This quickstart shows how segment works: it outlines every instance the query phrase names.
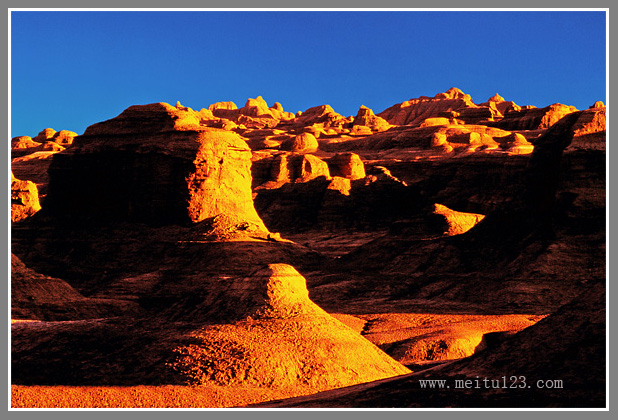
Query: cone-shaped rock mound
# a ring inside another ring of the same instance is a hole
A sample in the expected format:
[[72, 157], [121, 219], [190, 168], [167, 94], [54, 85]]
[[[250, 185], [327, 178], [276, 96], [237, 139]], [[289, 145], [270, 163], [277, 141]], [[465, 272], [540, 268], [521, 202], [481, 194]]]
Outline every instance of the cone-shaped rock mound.
[[355, 331], [333, 318], [310, 300], [304, 278], [291, 266], [284, 264], [271, 264], [251, 277], [235, 282], [226, 290], [225, 301], [234, 303], [238, 310], [231, 319], [243, 319], [232, 323], [207, 326], [192, 333], [186, 344], [175, 349], [176, 359], [171, 365], [190, 383], [204, 385], [221, 385], [266, 386], [276, 388], [295, 386], [305, 386], [317, 391], [377, 380], [407, 373], [408, 369], [391, 358]]

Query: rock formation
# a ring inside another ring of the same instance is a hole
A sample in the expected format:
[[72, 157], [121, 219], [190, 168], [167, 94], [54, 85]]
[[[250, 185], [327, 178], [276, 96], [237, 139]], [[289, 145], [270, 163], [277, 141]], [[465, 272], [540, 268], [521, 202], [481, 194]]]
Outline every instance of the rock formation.
[[318, 150], [319, 145], [314, 135], [310, 133], [305, 132], [296, 136], [292, 139], [283, 142], [281, 146], [283, 150], [288, 150], [295, 153], [312, 153]]
[[507, 112], [518, 111], [522, 108], [516, 104], [512, 101], [507, 101], [502, 97], [496, 93], [493, 97], [489, 98], [487, 102], [478, 105], [485, 106], [489, 106], [493, 105], [503, 117]]
[[423, 96], [398, 104], [388, 108], [377, 115], [391, 124], [402, 125], [410, 125], [414, 126], [419, 125], [427, 118], [440, 117], [444, 114], [468, 108], [478, 108], [472, 101], [470, 95], [465, 94], [460, 90], [456, 88], [451, 88], [447, 92], [438, 94], [431, 98]]
[[393, 360], [354, 331], [330, 316], [310, 300], [304, 279], [293, 267], [283, 264], [272, 264], [245, 279], [234, 281], [228, 286], [226, 300], [219, 299], [204, 303], [206, 309], [216, 317], [227, 314], [229, 321], [224, 325], [204, 327], [192, 334], [192, 343], [174, 349], [177, 357], [172, 366], [192, 384], [207, 385], [238, 385], [267, 386], [277, 388], [291, 386], [309, 386], [315, 390], [335, 388], [407, 373], [407, 369]]
[[50, 140], [53, 140], [55, 135], [57, 134], [56, 131], [50, 128], [47, 128], [43, 130], [33, 139], [35, 142], [43, 143]]
[[323, 128], [341, 128], [343, 125], [348, 123], [348, 120], [340, 114], [336, 113], [330, 105], [322, 105], [320, 106], [312, 107], [304, 111], [294, 119], [291, 123], [298, 126], [309, 126], [314, 124], [318, 124]]
[[74, 139], [77, 135], [77, 133], [70, 131], [66, 130], [62, 130], [60, 131], [55, 133], [52, 139], [54, 142], [62, 146], [68, 146], [72, 144]]
[[[360, 385], [348, 389], [269, 403], [261, 404], [259, 408], [360, 407], [386, 407], [396, 402], [397, 407], [430, 407], [441, 406], [446, 399], [454, 407], [590, 407], [604, 407], [606, 402], [605, 366], [606, 362], [605, 289], [599, 285], [591, 288], [553, 314], [505, 340], [490, 351], [481, 351], [471, 357], [433, 369], [371, 385]], [[446, 380], [454, 388], [455, 380], [472, 380], [470, 388], [450, 389], [433, 392], [421, 388], [419, 380]], [[506, 378], [506, 387], [513, 385], [506, 393], [501, 383], [491, 387], [491, 379], [498, 382], [503, 379], [500, 372], [519, 372], [516, 378]]]
[[38, 212], [41, 208], [39, 201], [38, 191], [36, 185], [30, 181], [23, 181], [15, 178], [11, 171], [11, 222], [18, 222], [27, 218]]
[[364, 126], [368, 128], [373, 131], [383, 131], [388, 129], [390, 125], [387, 121], [382, 118], [375, 115], [371, 109], [366, 107], [363, 104], [360, 108], [357, 114], [354, 119], [353, 126]]
[[223, 214], [248, 223], [258, 230], [266, 230], [253, 207], [251, 194], [250, 151], [245, 142], [235, 133], [201, 126], [194, 112], [176, 108], [164, 103], [129, 107], [116, 118], [90, 126], [71, 149], [64, 153], [55, 155], [49, 169], [50, 179], [47, 209], [50, 215], [61, 217], [140, 221], [154, 225], [194, 223]]
[[471, 213], [459, 212], [452, 210], [445, 206], [435, 203], [433, 214], [441, 216], [444, 220], [447, 227], [444, 232], [444, 234], [449, 236], [462, 234], [468, 231], [478, 223], [485, 217], [484, 215]]
[[42, 143], [34, 141], [31, 137], [27, 136], [19, 136], [11, 139], [11, 150], [29, 149], [36, 148], [42, 145]]
[[[12, 315], [12, 366], [14, 395], [32, 392], [25, 385], [135, 386], [154, 385], [155, 392], [168, 392], [169, 386], [195, 384], [213, 395], [212, 405], [223, 405], [222, 393], [233, 396], [226, 406], [305, 394], [408, 373], [400, 362], [415, 370], [443, 361], [473, 355], [465, 367], [458, 362], [416, 373], [423, 378], [438, 372], [469, 377], [506, 366], [528, 374], [563, 372], [575, 386], [560, 394], [525, 394], [524, 400], [540, 406], [561, 405], [573, 394], [582, 405], [599, 400], [602, 375], [599, 304], [585, 299], [573, 312], [589, 305], [589, 318], [561, 318], [565, 328], [539, 322], [543, 332], [527, 336], [514, 333], [544, 318], [587, 288], [598, 298], [605, 276], [605, 137], [606, 111], [601, 102], [582, 112], [561, 104], [543, 108], [516, 105], [497, 95], [477, 106], [468, 95], [454, 88], [441, 94], [413, 99], [377, 114], [362, 105], [355, 117], [344, 117], [325, 104], [292, 115], [277, 101], [270, 107], [262, 97], [249, 98], [240, 109], [232, 102], [220, 102], [199, 110], [160, 103], [130, 107], [113, 119], [90, 126], [83, 135], [45, 129], [34, 140], [26, 136], [11, 139], [13, 171], [19, 179], [36, 182], [43, 207], [33, 218], [12, 225]], [[414, 394], [415, 383], [403, 392], [390, 390], [377, 405], [472, 406], [504, 405], [504, 394], [454, 396]], [[530, 355], [530, 342], [538, 347], [549, 328], [559, 332], [566, 346], [546, 341], [538, 360]], [[13, 197], [20, 214], [31, 184]], [[591, 328], [595, 334], [573, 340], [567, 329], [586, 332]], [[475, 316], [492, 318], [477, 325], [463, 320]], [[583, 351], [573, 356], [562, 350], [572, 344]], [[594, 395], [585, 393], [583, 382], [594, 384]], [[575, 369], [570, 371], [559, 359], [566, 358]], [[364, 397], [355, 395], [354, 406], [361, 405]], [[27, 319], [57, 322], [23, 322]]]
[[500, 143], [500, 147], [505, 150], [515, 154], [524, 154], [531, 153], [534, 147], [522, 134], [518, 133], [511, 133], [510, 135], [503, 137], [499, 138]]
[[606, 127], [606, 108], [600, 100], [588, 109], [582, 112], [574, 127], [573, 126], [575, 136], [580, 136], [605, 131]]
[[561, 104], [554, 104], [544, 108], [523, 108], [518, 111], [512, 111], [505, 114], [504, 118], [497, 122], [487, 123], [493, 126], [509, 131], [518, 130], [525, 130], [546, 129], [550, 127], [564, 116], [578, 110], [574, 107]]
[[352, 180], [361, 179], [366, 176], [364, 165], [359, 155], [349, 152], [347, 153], [338, 153], [329, 160], [329, 167], [332, 175], [345, 178]]

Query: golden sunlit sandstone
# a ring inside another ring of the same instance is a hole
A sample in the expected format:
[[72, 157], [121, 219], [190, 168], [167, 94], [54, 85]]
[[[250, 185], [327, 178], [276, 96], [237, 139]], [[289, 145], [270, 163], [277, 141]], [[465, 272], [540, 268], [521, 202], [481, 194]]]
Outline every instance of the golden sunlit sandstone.
[[343, 195], [348, 196], [350, 195], [351, 187], [351, 183], [349, 178], [345, 178], [338, 176], [334, 176], [331, 181], [327, 187], [327, 190], [337, 191]]
[[501, 129], [512, 131], [515, 130], [527, 130], [546, 129], [550, 127], [567, 114], [577, 111], [575, 107], [557, 103], [543, 108], [538, 108], [531, 106], [522, 107], [517, 111], [506, 112], [502, 120], [490, 124]]
[[373, 132], [370, 127], [365, 126], [361, 125], [354, 125], [350, 131], [350, 134], [356, 136], [367, 136], [373, 134]]
[[296, 113], [296, 118], [289, 122], [295, 126], [301, 126], [303, 127], [318, 124], [323, 128], [339, 128], [348, 123], [348, 120], [340, 114], [336, 113], [330, 105], [321, 105], [319, 106], [312, 107], [302, 112]]
[[495, 139], [500, 142], [501, 148], [511, 153], [516, 154], [527, 154], [532, 153], [534, 147], [522, 134], [518, 133], [513, 133], [509, 135]]
[[188, 383], [199, 385], [234, 385], [275, 388], [282, 388], [292, 386], [309, 388], [314, 392], [410, 373], [408, 369], [396, 362], [356, 332], [335, 319], [312, 302], [309, 298], [305, 280], [292, 266], [284, 264], [271, 264], [247, 278], [233, 281], [226, 289], [226, 299], [207, 302], [209, 310], [217, 314], [228, 314], [228, 322], [204, 327], [192, 333], [187, 343], [175, 349], [176, 358], [171, 366], [184, 377]]
[[321, 159], [311, 154], [306, 154], [299, 156], [293, 156], [290, 158], [295, 169], [296, 177], [296, 182], [307, 182], [318, 177], [323, 177], [330, 179], [329, 168], [327, 163]]
[[65, 150], [65, 147], [64, 147], [53, 141], [46, 141], [41, 147], [40, 149], [46, 151], [52, 151], [57, 152]]
[[13, 173], [11, 171], [11, 222], [18, 222], [27, 218], [38, 212], [41, 208], [39, 201], [38, 190], [36, 186], [33, 182], [29, 181], [20, 180], [14, 177]]
[[433, 214], [438, 215], [443, 217], [446, 224], [448, 226], [444, 233], [444, 234], [449, 236], [458, 235], [466, 232], [469, 230], [482, 220], [486, 216], [479, 214], [469, 213], [454, 211], [443, 205], [435, 203]]
[[361, 179], [366, 176], [364, 165], [359, 155], [349, 152], [344, 153], [338, 153], [329, 160], [329, 167], [333, 176], [343, 177], [352, 180]]
[[256, 97], [258, 98], [249, 98], [246, 102], [245, 106], [239, 110], [241, 114], [248, 116], [255, 117], [260, 117], [265, 116], [274, 118], [274, 116], [267, 104], [261, 96]]
[[451, 121], [447, 118], [441, 117], [433, 117], [431, 118], [426, 118], [420, 125], [420, 127], [428, 127], [432, 126], [449, 125]]
[[365, 126], [369, 128], [373, 131], [383, 131], [389, 129], [390, 125], [387, 121], [382, 118], [375, 115], [373, 111], [369, 108], [363, 105], [360, 108], [357, 114], [354, 118], [353, 126]]
[[489, 98], [487, 102], [478, 105], [485, 106], [491, 106], [495, 107], [502, 116], [511, 111], [518, 111], [522, 108], [516, 104], [512, 101], [507, 101], [497, 93], [490, 98]]
[[574, 129], [575, 136], [579, 136], [587, 134], [597, 133], [606, 130], [606, 108], [602, 101], [598, 101], [588, 109], [583, 111], [572, 129]]
[[456, 88], [451, 88], [446, 92], [437, 94], [432, 98], [423, 96], [391, 106], [377, 115], [381, 117], [391, 124], [400, 125], [420, 125], [425, 119], [430, 118], [440, 117], [444, 114], [453, 111], [459, 111], [466, 108], [476, 108], [477, 106], [472, 101], [470, 95], [465, 94], [460, 90]]
[[42, 145], [42, 143], [34, 141], [31, 137], [27, 136], [19, 136], [11, 139], [11, 150], [17, 150], [34, 148], [38, 147]]
[[45, 128], [47, 129], [42, 130], [33, 140], [40, 143], [44, 143], [45, 141], [52, 140], [56, 134], [56, 131], [50, 128]]
[[290, 151], [296, 153], [312, 153], [318, 150], [319, 146], [317, 140], [313, 134], [305, 132], [296, 136], [292, 139], [284, 141], [281, 145], [282, 149]]
[[77, 133], [67, 130], [62, 130], [57, 132], [53, 135], [52, 140], [56, 143], [62, 146], [68, 146], [72, 144], [74, 139], [77, 135]]

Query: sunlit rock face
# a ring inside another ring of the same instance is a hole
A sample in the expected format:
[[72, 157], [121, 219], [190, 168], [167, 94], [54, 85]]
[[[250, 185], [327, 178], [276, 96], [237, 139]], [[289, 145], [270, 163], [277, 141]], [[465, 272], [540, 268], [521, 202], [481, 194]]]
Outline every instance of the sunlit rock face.
[[214, 317], [225, 316], [225, 321], [219, 325], [207, 326], [193, 333], [187, 344], [173, 349], [177, 356], [172, 366], [189, 384], [229, 386], [233, 385], [273, 387], [306, 386], [316, 391], [376, 380], [411, 372], [406, 368], [392, 359], [358, 333], [331, 316], [310, 300], [304, 277], [292, 266], [285, 264], [270, 264], [245, 278], [232, 280], [225, 284], [226, 298], [204, 302], [203, 308]]
[[263, 223], [255, 211], [251, 194], [251, 152], [246, 143], [234, 132], [201, 126], [196, 112], [183, 108], [176, 108], [164, 103], [130, 107], [116, 118], [90, 126], [67, 153], [56, 155], [49, 169], [50, 179], [48, 201], [49, 214], [57, 217], [114, 221], [126, 220], [156, 225], [194, 223], [222, 214], [228, 214], [264, 229]]
[[17, 222], [23, 220], [33, 215], [41, 209], [37, 186], [32, 181], [16, 179], [11, 171], [11, 222]]

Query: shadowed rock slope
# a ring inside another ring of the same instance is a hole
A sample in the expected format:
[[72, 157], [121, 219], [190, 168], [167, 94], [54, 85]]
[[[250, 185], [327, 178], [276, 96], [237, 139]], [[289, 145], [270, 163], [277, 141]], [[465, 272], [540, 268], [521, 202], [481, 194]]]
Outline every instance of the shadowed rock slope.
[[[582, 113], [574, 113], [566, 116], [547, 131], [535, 144], [535, 150], [519, 180], [509, 188], [510, 199], [488, 212], [485, 218], [464, 234], [428, 240], [418, 235], [419, 229], [415, 220], [394, 226], [387, 235], [366, 244], [341, 258], [339, 268], [348, 280], [340, 286], [349, 291], [347, 303], [357, 310], [364, 305], [358, 296], [365, 295], [367, 304], [385, 299], [393, 305], [408, 305], [407, 309], [426, 307], [430, 301], [436, 310], [496, 313], [546, 313], [569, 301], [590, 284], [603, 282], [605, 278], [605, 175], [604, 152], [599, 150], [569, 150], [573, 135], [573, 127]], [[328, 287], [317, 281], [313, 299], [329, 311], [330, 307]], [[375, 287], [373, 282], [362, 280], [370, 274], [391, 278], [388, 288]], [[330, 281], [340, 278], [331, 276]]]

